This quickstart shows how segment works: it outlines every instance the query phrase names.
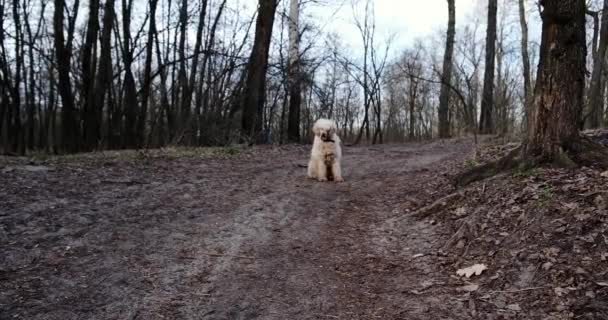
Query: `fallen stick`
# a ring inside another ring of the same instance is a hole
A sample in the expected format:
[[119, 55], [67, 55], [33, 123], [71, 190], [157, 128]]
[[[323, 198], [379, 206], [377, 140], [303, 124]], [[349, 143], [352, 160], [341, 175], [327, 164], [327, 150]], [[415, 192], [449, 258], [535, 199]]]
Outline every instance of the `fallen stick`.
[[507, 290], [491, 291], [487, 292], [488, 294], [503, 293], [518, 293], [523, 292], [537, 290], [544, 289], [548, 288], [545, 286], [543, 287], [533, 287], [516, 290]]
[[435, 211], [448, 205], [452, 202], [463, 198], [463, 194], [460, 192], [456, 192], [444, 197], [437, 200], [431, 204], [424, 207], [414, 212], [412, 215], [413, 216], [421, 218], [424, 218], [430, 215]]
[[213, 257], [229, 257], [247, 259], [253, 259], [255, 258], [250, 256], [236, 255], [226, 254], [214, 253], [204, 252], [200, 252], [201, 254]]

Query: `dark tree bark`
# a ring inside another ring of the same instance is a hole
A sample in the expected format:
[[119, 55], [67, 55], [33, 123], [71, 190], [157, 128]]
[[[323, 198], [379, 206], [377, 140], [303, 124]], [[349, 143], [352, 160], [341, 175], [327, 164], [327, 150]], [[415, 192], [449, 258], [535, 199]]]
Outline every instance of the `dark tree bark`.
[[586, 63], [585, 6], [585, 0], [545, 0], [540, 2], [543, 8], [541, 15], [543, 22], [538, 73], [534, 96], [534, 108], [531, 117], [531, 126], [527, 138], [526, 155], [546, 161], [559, 161], [564, 151], [578, 152], [579, 134], [579, 126], [582, 111], [585, 82]]
[[[36, 95], [37, 90], [36, 79], [36, 62], [34, 52], [34, 46], [39, 36], [43, 19], [42, 13], [37, 23], [38, 27], [35, 33], [32, 29], [30, 21], [30, 13], [26, 10], [24, 13], [24, 24], [28, 39], [28, 58], [29, 62], [28, 71], [29, 89], [26, 96], [27, 104], [27, 130], [26, 143], [27, 149], [31, 150], [35, 148], [36, 144], [36, 130], [37, 124], [35, 120], [35, 114], [37, 111], [40, 119], [42, 114], [37, 108]], [[41, 12], [44, 12], [47, 3], [42, 2], [41, 5]], [[38, 129], [42, 130], [41, 122], [40, 120]]]
[[250, 137], [254, 141], [261, 142], [263, 122], [263, 111], [265, 99], [265, 85], [269, 51], [275, 14], [278, 0], [259, 0], [259, 4], [254, 43], [247, 69], [247, 76], [244, 90], [241, 102], [241, 106], [243, 111], [241, 128], [243, 136]]
[[[71, 46], [70, 39], [68, 39], [67, 45], [64, 38], [64, 18], [65, 0], [55, 0], [55, 6], [53, 19], [55, 52], [57, 66], [58, 80], [58, 90], [61, 97], [62, 107], [61, 118], [62, 144], [64, 151], [70, 152], [74, 152], [78, 151], [80, 144], [80, 131], [76, 116], [74, 100], [70, 78]], [[69, 32], [67, 37], [71, 38], [73, 33]]]
[[481, 108], [480, 131], [483, 134], [491, 134], [495, 133], [495, 128], [493, 119], [494, 105], [494, 84], [495, 62], [495, 50], [497, 34], [497, 0], [488, 0], [488, 22], [486, 38], [485, 69]]
[[132, 69], [133, 59], [133, 49], [131, 46], [132, 39], [131, 32], [131, 17], [133, 1], [129, 0], [122, 0], [123, 51], [122, 49], [123, 62], [125, 71], [123, 95], [123, 109], [125, 116], [125, 129], [123, 141], [125, 147], [135, 147], [137, 144], [137, 124], [138, 102], [135, 81]]
[[21, 94], [20, 89], [22, 82], [22, 73], [24, 66], [24, 54], [23, 50], [24, 42], [21, 24], [21, 14], [19, 11], [19, 0], [13, 0], [13, 19], [15, 31], [14, 58], [15, 56], [15, 69], [11, 91], [12, 100], [12, 106], [9, 119], [9, 137], [11, 141], [11, 150], [21, 155], [25, 154], [25, 149], [23, 133], [23, 127], [20, 110], [21, 108]]
[[[190, 106], [185, 103], [188, 87], [188, 81], [186, 67], [186, 40], [188, 20], [188, 0], [182, 0], [179, 17], [179, 40], [178, 51], [179, 59], [178, 82], [178, 90], [175, 95], [175, 102], [181, 102], [177, 109], [178, 115], [178, 121], [181, 123], [185, 122], [190, 113]], [[176, 138], [181, 139], [181, 136]], [[182, 98], [179, 101], [178, 98]]]
[[144, 144], [145, 134], [145, 125], [147, 116], [148, 104], [151, 93], [152, 79], [151, 71], [152, 67], [152, 63], [154, 43], [154, 39], [156, 32], [156, 12], [158, 0], [149, 0], [149, 25], [146, 46], [146, 57], [144, 69], [144, 76], [143, 85], [141, 93], [141, 106], [137, 120], [136, 130], [137, 140], [140, 146]]
[[593, 68], [590, 85], [588, 93], [588, 106], [589, 114], [587, 118], [587, 128], [599, 128], [603, 123], [604, 101], [603, 86], [604, 80], [603, 78], [606, 60], [606, 52], [608, 44], [608, 0], [604, 0], [602, 14], [598, 48], [593, 58]]
[[532, 93], [531, 80], [531, 70], [529, 54], [528, 47], [528, 27], [526, 19], [525, 6], [524, 0], [519, 0], [519, 14], [521, 30], [521, 51], [523, 68], [524, 86], [524, 113], [525, 119], [523, 120], [527, 123], [529, 116], [531, 105], [531, 97]]
[[96, 97], [94, 88], [94, 84], [96, 64], [95, 46], [99, 30], [99, 0], [90, 0], [89, 5], [89, 14], [85, 41], [82, 50], [82, 81], [82, 90], [81, 95], [83, 99], [83, 107], [84, 133], [83, 131], [85, 145], [90, 149], [95, 146], [99, 138], [99, 124], [97, 124], [97, 117], [95, 107], [95, 101]]
[[442, 85], [440, 93], [438, 114], [439, 122], [439, 138], [446, 138], [450, 137], [449, 108], [450, 92], [449, 83], [451, 82], [453, 65], [453, 57], [455, 37], [455, 0], [448, 0], [448, 10], [449, 12], [445, 54], [444, 55], [442, 77]]
[[289, 99], [288, 125], [287, 136], [289, 142], [300, 142], [300, 106], [302, 101], [301, 90], [301, 84], [299, 46], [300, 39], [299, 30], [299, 0], [291, 0], [288, 25], [289, 29], [289, 56], [288, 77]]
[[[96, 95], [94, 108], [95, 116], [95, 121], [91, 124], [95, 127], [89, 130], [95, 135], [94, 145], [89, 145], [90, 148], [96, 148], [99, 141], [101, 125], [101, 117], [104, 106], [106, 96], [112, 77], [111, 37], [115, 14], [114, 9], [115, 0], [107, 0], [104, 7], [103, 28], [100, 40], [101, 43], [100, 52], [99, 64], [96, 76], [95, 87], [95, 95]], [[110, 141], [111, 146], [116, 147], [114, 139], [112, 138], [113, 132], [109, 129]], [[116, 119], [111, 119], [108, 123]]]

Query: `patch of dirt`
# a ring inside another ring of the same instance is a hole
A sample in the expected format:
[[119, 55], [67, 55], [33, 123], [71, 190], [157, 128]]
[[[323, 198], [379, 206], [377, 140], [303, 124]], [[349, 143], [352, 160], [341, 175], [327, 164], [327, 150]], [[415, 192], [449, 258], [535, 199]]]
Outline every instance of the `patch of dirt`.
[[438, 315], [466, 319], [466, 309], [460, 301], [443, 297], [450, 274], [437, 272], [443, 258], [434, 255], [444, 232], [438, 225], [408, 218], [408, 214], [451, 188], [442, 174], [471, 151], [470, 142], [461, 142], [345, 148], [344, 169], [347, 182], [342, 184], [320, 183], [304, 179], [309, 147], [293, 146], [199, 152], [180, 150], [157, 151], [145, 154], [133, 152], [89, 154], [31, 162], [26, 159], [3, 158], [0, 208], [0, 318], [31, 319], [368, 319], [436, 319]]
[[[0, 158], [0, 319], [563, 319], [601, 314], [606, 296], [604, 262], [606, 255], [605, 210], [598, 207], [604, 194], [590, 189], [595, 186], [606, 187], [604, 178], [591, 169], [575, 172], [540, 171], [519, 176], [504, 176], [469, 186], [456, 200], [429, 206], [454, 191], [449, 178], [466, 164], [474, 150], [470, 140], [454, 140], [435, 143], [344, 148], [344, 184], [324, 183], [304, 179], [309, 146], [257, 147], [252, 149], [172, 150], [92, 154], [32, 161], [25, 159]], [[456, 276], [456, 270], [484, 262], [489, 269], [469, 279]], [[432, 207], [433, 211], [421, 217], [419, 209]], [[559, 282], [559, 291], [550, 286]]]

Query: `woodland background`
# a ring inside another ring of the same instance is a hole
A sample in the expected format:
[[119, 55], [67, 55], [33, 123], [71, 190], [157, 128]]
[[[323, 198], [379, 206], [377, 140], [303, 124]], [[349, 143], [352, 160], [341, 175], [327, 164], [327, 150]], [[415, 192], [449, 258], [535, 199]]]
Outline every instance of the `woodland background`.
[[[450, 13], [445, 29], [398, 49], [394, 40], [400, 34], [378, 35], [372, 0], [334, 2], [321, 0], [261, 0], [257, 3], [222, 0], [151, 0], [146, 3], [130, 0], [0, 0], [0, 152], [6, 154], [37, 152], [63, 153], [107, 149], [158, 147], [168, 145], [208, 146], [247, 142], [267, 143], [308, 142], [312, 122], [321, 116], [337, 120], [344, 140], [354, 143], [385, 143], [460, 136], [476, 132], [515, 137], [526, 131], [528, 108], [534, 87], [540, 42], [540, 30], [528, 31], [528, 24], [539, 25], [540, 10], [535, 1], [513, 0], [481, 1], [475, 13], [460, 21], [453, 20], [459, 4], [448, 0], [445, 7]], [[608, 39], [608, 21], [600, 10], [608, 4], [596, 0], [587, 2], [588, 46], [585, 103], [580, 128], [599, 128], [606, 124], [606, 47]], [[352, 13], [352, 22], [360, 33], [360, 43], [344, 43], [340, 34], [325, 31], [324, 23], [306, 12], [325, 9]]]

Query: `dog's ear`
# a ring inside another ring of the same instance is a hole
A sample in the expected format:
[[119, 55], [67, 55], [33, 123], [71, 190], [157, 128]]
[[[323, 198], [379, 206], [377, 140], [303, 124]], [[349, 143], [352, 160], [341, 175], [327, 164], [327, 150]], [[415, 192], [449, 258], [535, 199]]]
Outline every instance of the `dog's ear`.
[[314, 135], [317, 136], [319, 135], [319, 127], [317, 123], [316, 122], [313, 126], [312, 130]]

